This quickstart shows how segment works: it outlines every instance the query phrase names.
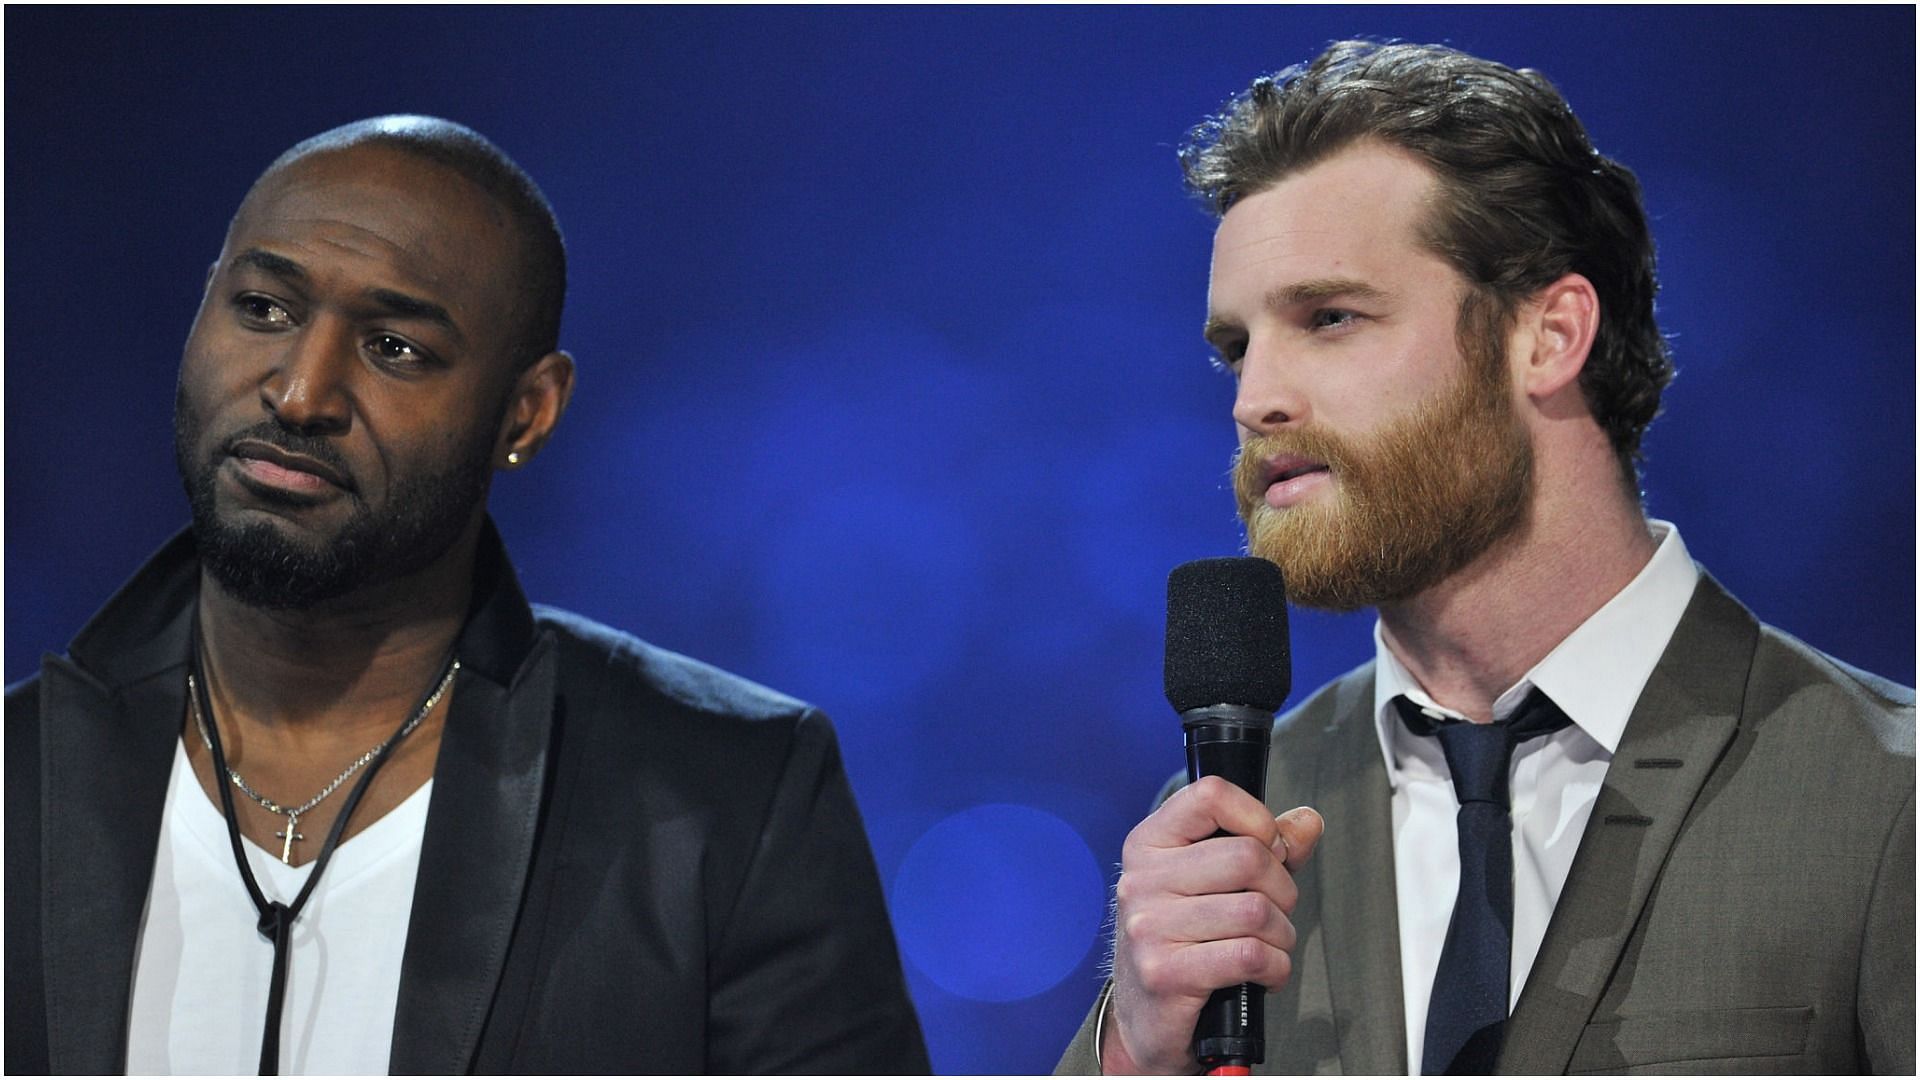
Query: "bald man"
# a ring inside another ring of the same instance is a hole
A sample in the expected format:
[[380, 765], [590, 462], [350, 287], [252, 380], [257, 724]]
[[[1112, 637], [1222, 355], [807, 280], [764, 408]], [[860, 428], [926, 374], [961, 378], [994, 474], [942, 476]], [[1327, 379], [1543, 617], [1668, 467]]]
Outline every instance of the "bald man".
[[925, 1072], [928, 1066], [867, 843], [826, 718], [805, 704], [565, 612], [528, 606], [485, 505], [494, 471], [526, 467], [553, 434], [574, 388], [574, 360], [558, 346], [566, 257], [551, 209], [531, 179], [477, 132], [430, 117], [383, 117], [338, 128], [293, 147], [256, 182], [233, 219], [184, 350], [175, 409], [176, 455], [193, 518], [41, 672], [6, 693], [6, 1067], [8, 1072]]

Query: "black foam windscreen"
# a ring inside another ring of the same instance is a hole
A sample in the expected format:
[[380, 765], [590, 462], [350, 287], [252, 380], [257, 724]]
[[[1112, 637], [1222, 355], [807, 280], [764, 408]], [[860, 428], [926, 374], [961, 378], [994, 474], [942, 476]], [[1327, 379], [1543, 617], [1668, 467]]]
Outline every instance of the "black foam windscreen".
[[1176, 711], [1221, 704], [1249, 705], [1276, 712], [1289, 694], [1291, 675], [1285, 589], [1281, 572], [1274, 564], [1259, 558], [1216, 558], [1188, 562], [1176, 568], [1169, 576], [1165, 661], [1165, 694]]

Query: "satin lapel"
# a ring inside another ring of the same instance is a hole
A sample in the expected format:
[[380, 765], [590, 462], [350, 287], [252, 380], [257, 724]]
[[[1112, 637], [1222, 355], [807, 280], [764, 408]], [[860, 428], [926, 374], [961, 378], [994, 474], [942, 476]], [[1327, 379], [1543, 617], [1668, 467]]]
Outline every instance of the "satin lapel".
[[401, 975], [389, 1068], [393, 1074], [448, 1074], [468, 1072], [499, 981], [525, 889], [540, 813], [555, 705], [556, 659], [553, 637], [544, 634], [535, 644], [508, 688], [468, 670], [460, 678], [437, 762]]
[[184, 669], [146, 677], [115, 695], [66, 659], [48, 657], [43, 666], [41, 693], [43, 804], [43, 926], [50, 1065], [54, 1073], [119, 1073], [125, 1069], [128, 1012], [138, 932], [151, 879], [173, 752], [185, 706]]
[[1373, 693], [1371, 678], [1343, 680], [1333, 720], [1322, 739], [1314, 804], [1327, 822], [1326, 832], [1313, 857], [1322, 891], [1320, 903], [1328, 972], [1342, 1071], [1348, 1074], [1406, 1073], [1391, 812], [1391, 793], [1370, 713]]
[[1566, 1070], [1583, 1028], [1593, 1013], [1678, 833], [1699, 792], [1736, 733], [1747, 678], [1759, 635], [1754, 617], [1703, 573], [1689, 606], [1634, 709], [1604, 783], [1532, 971], [1509, 1022], [1498, 1072], [1556, 1075]]

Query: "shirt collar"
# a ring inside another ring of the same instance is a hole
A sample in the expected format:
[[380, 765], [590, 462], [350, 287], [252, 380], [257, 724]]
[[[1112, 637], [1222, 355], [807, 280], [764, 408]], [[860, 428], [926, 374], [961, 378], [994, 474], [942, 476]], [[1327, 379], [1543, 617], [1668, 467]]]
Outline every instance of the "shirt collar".
[[[1540, 687], [1571, 719], [1574, 725], [1611, 755], [1615, 751], [1632, 710], [1687, 606], [1699, 576], [1676, 527], [1665, 521], [1649, 520], [1648, 526], [1658, 545], [1650, 560], [1625, 587], [1577, 627], [1494, 703], [1495, 718], [1509, 714], [1533, 687]], [[1390, 783], [1397, 789], [1401, 780], [1400, 737], [1404, 730], [1390, 702], [1403, 693], [1420, 706], [1446, 708], [1433, 701], [1388, 646], [1377, 620], [1373, 634], [1376, 647], [1374, 714], [1376, 728]]]

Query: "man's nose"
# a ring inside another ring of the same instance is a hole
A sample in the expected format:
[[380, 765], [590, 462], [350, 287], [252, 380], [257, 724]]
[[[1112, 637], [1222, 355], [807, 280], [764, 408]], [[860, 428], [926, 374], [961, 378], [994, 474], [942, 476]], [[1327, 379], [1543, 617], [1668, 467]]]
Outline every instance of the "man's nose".
[[1270, 433], [1290, 423], [1298, 423], [1306, 418], [1307, 406], [1296, 377], [1297, 372], [1272, 350], [1251, 343], [1241, 362], [1232, 414], [1239, 427], [1257, 434]]
[[352, 331], [342, 320], [321, 315], [289, 337], [286, 348], [260, 385], [262, 405], [280, 422], [304, 434], [325, 435], [344, 433], [349, 427], [353, 406], [348, 382], [358, 363]]

